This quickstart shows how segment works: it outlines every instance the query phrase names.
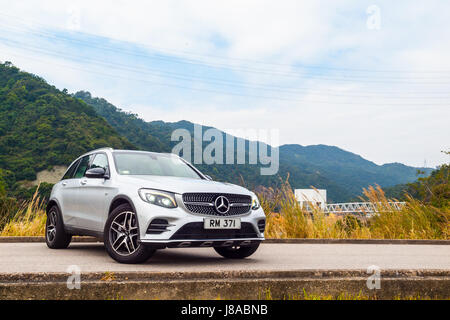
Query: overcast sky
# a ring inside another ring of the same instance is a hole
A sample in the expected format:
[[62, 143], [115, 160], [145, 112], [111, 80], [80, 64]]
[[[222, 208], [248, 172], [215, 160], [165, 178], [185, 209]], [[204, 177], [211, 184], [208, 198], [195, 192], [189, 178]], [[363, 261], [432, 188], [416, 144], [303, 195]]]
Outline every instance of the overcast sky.
[[450, 150], [450, 1], [260, 1], [141, 1], [0, 1], [0, 61], [10, 61], [22, 69], [39, 75], [60, 89], [66, 88], [71, 92], [86, 90], [140, 116], [147, 121], [158, 120], [171, 121], [186, 120], [227, 130], [251, 128], [258, 129], [278, 129], [280, 133], [279, 144], [295, 143], [303, 145], [320, 144], [335, 145], [377, 163], [400, 162], [415, 166], [435, 166], [449, 160], [440, 150]]

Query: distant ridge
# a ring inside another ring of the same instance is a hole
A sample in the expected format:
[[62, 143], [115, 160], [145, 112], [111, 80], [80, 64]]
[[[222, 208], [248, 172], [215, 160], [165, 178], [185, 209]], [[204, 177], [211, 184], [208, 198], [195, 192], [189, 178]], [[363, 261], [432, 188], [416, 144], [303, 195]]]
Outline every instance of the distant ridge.
[[[280, 155], [280, 165], [279, 176], [260, 176], [258, 167], [249, 165], [203, 165], [198, 167], [207, 174], [218, 180], [240, 183], [241, 176], [247, 185], [253, 188], [260, 185], [275, 186], [279, 184], [280, 178], [286, 178], [289, 173], [291, 186], [295, 188], [308, 188], [312, 186], [327, 189], [330, 200], [339, 201], [346, 201], [360, 195], [362, 188], [371, 185], [378, 184], [384, 187], [415, 181], [417, 177], [417, 169], [430, 173], [432, 169], [426, 168], [416, 168], [397, 163], [378, 165], [357, 155], [334, 146], [321, 145], [303, 146], [296, 144], [287, 144], [279, 147]], [[173, 130], [183, 128], [193, 132], [194, 123], [188, 121], [166, 122], [160, 120], [148, 122], [141, 119], [138, 115], [125, 112], [110, 103], [105, 99], [92, 97], [90, 93], [85, 91], [79, 91], [73, 96], [82, 100], [94, 108], [98, 114], [102, 116], [121, 134], [139, 148], [161, 152], [170, 152], [174, 144], [170, 139]]]

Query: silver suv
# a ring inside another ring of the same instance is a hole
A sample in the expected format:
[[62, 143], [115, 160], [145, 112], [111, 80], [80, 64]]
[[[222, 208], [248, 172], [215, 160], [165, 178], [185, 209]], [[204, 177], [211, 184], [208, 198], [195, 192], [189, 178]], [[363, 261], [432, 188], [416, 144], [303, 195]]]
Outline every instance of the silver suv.
[[139, 151], [119, 150], [105, 148], [89, 152], [81, 156], [71, 164], [61, 180], [53, 188], [47, 207], [46, 240], [48, 247], [54, 249], [67, 248], [73, 235], [87, 235], [102, 238], [107, 251], [112, 258], [121, 263], [138, 263], [147, 260], [157, 249], [189, 247], [213, 247], [217, 253], [226, 258], [245, 258], [254, 253], [264, 238], [265, 215], [255, 194], [242, 187], [232, 184], [213, 181], [183, 159], [174, 155]]

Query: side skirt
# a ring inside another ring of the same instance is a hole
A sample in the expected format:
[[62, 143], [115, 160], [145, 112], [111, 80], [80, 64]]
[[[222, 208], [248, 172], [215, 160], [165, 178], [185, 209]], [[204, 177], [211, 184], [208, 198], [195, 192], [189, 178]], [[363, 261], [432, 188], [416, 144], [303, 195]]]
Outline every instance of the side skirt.
[[103, 240], [103, 232], [90, 230], [82, 228], [71, 226], [67, 226], [66, 224], [65, 229], [65, 231], [70, 234], [76, 236], [90, 236], [98, 238], [102, 240]]

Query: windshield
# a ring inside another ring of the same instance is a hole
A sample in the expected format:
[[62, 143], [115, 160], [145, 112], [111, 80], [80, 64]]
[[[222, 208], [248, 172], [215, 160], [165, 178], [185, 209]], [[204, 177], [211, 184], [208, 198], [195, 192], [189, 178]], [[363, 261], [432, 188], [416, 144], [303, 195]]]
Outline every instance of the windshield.
[[177, 157], [168, 155], [139, 152], [114, 152], [113, 154], [117, 171], [120, 175], [149, 175], [166, 176], [183, 177], [201, 179], [201, 176], [188, 165]]

